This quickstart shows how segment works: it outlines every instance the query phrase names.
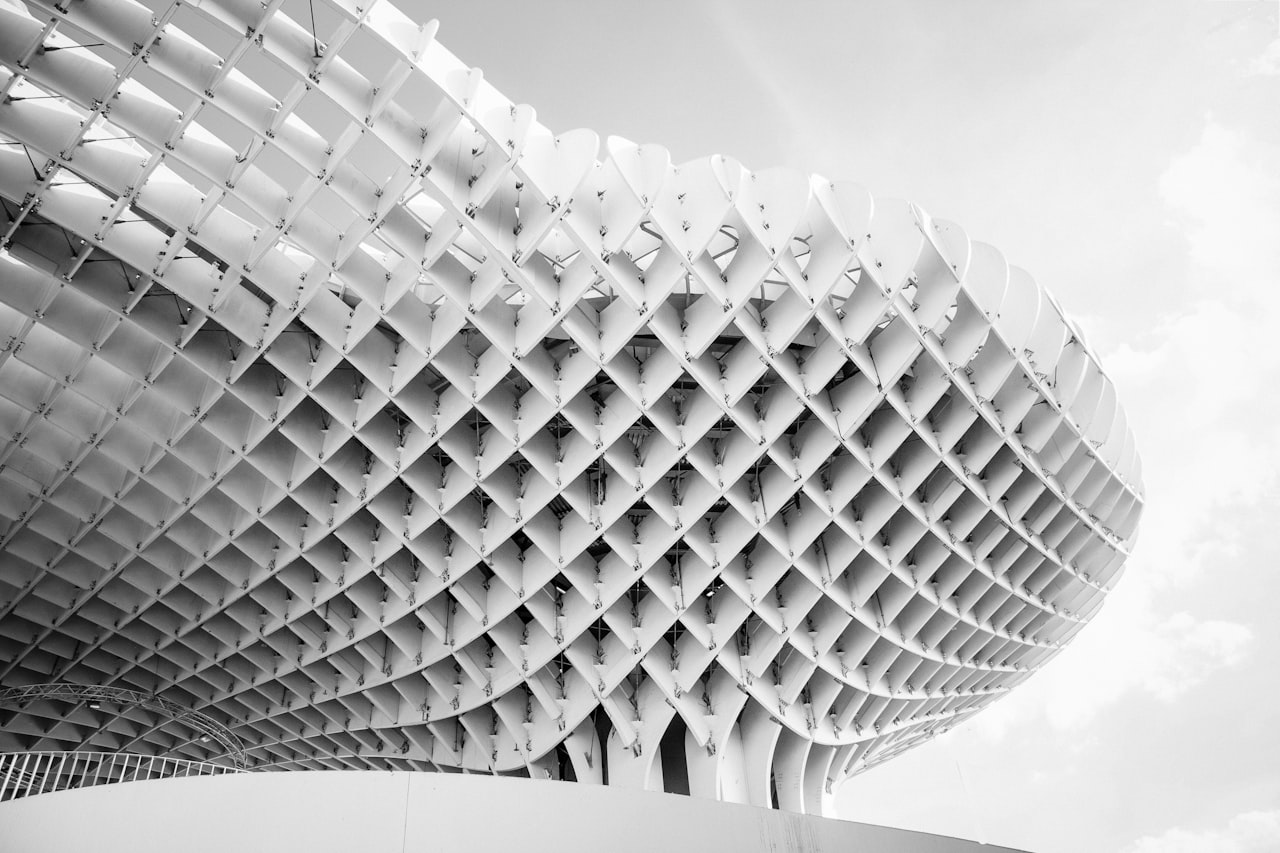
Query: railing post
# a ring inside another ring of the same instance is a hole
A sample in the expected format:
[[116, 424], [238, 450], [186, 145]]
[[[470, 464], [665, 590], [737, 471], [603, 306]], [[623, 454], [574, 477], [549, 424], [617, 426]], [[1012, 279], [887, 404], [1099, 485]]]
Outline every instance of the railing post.
[[57, 791], [121, 782], [247, 772], [242, 768], [176, 757], [83, 751], [33, 751], [20, 753], [0, 753], [0, 802]]
[[47, 756], [38, 752], [35, 756], [36, 764], [39, 774], [39, 789], [36, 794], [44, 793], [48, 775], [43, 766]]
[[26, 773], [26, 768], [30, 761], [30, 754], [26, 753], [21, 756], [21, 761], [16, 763], [16, 770], [14, 774], [14, 782], [15, 790], [20, 790], [24, 792], [29, 788], [29, 779]]
[[28, 771], [27, 767], [31, 764], [32, 758], [32, 754], [28, 753], [24, 758], [23, 764], [20, 773], [20, 780], [29, 791], [31, 785], [31, 775]]
[[10, 754], [3, 755], [4, 765], [4, 774], [3, 781], [0, 785], [0, 802], [11, 799], [8, 795], [9, 791], [9, 782], [15, 762], [15, 757]]

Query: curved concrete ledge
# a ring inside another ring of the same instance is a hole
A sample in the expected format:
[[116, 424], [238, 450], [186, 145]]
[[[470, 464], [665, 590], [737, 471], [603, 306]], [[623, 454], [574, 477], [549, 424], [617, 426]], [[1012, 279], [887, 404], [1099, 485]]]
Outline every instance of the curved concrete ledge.
[[411, 851], [555, 851], [559, 853], [649, 853], [654, 850], [699, 852], [730, 850], [747, 853], [1011, 853], [1016, 851], [958, 839], [680, 796], [559, 782], [482, 776], [364, 771], [254, 773], [133, 783], [41, 795], [0, 805], [0, 848], [28, 853], [114, 853], [264, 851], [306, 850], [310, 853], [407, 853]]

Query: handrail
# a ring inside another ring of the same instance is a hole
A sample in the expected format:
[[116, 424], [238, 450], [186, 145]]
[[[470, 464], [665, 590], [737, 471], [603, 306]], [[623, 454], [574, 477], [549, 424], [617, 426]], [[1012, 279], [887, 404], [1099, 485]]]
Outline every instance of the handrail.
[[239, 767], [165, 756], [85, 751], [33, 751], [25, 752], [0, 753], [0, 802], [41, 794], [114, 783], [247, 772]]
[[63, 682], [0, 689], [0, 705], [19, 704], [41, 699], [57, 699], [79, 702], [108, 702], [139, 707], [168, 716], [172, 720], [186, 725], [197, 732], [203, 739], [217, 742], [222, 748], [222, 752], [240, 767], [246, 766], [246, 756], [244, 744], [226, 727], [209, 716], [157, 695], [113, 686], [76, 684]]

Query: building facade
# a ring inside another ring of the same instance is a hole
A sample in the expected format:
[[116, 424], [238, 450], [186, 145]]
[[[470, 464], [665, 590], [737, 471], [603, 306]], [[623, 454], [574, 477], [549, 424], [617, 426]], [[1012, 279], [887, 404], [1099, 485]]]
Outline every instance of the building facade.
[[873, 199], [862, 187], [782, 169], [753, 172], [725, 156], [674, 165], [663, 148], [577, 130], [557, 135], [496, 91], [394, 3], [191, 1], [0, 2], [0, 666], [0, 750], [121, 752], [240, 762], [250, 768], [461, 771], [595, 782], [822, 814], [836, 783], [964, 721], [1041, 667], [1086, 623], [1120, 575], [1142, 508], [1140, 463], [1113, 386], [1054, 298], [994, 249], [908, 203]]

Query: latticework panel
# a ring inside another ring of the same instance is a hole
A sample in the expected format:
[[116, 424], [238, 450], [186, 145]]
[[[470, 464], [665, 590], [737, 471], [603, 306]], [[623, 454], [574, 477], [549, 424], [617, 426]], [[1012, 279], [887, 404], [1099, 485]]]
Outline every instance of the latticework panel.
[[[0, 682], [8, 686], [59, 681], [147, 690], [228, 723], [258, 766], [406, 768], [525, 774], [671, 791], [818, 812], [833, 783], [956, 724], [1000, 696], [1050, 658], [1094, 612], [1120, 572], [1142, 505], [1138, 458], [1111, 383], [1052, 298], [996, 251], [904, 202], [876, 202], [860, 187], [778, 169], [754, 173], [721, 156], [675, 166], [661, 147], [598, 138], [586, 130], [555, 136], [458, 60], [391, 2], [306, 2], [70, 0], [0, 4], [0, 236]], [[38, 701], [7, 720], [3, 747], [26, 749], [100, 748], [209, 758], [209, 746], [142, 717]]]

